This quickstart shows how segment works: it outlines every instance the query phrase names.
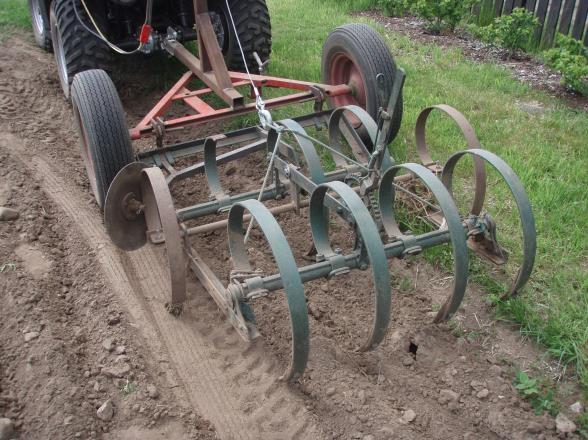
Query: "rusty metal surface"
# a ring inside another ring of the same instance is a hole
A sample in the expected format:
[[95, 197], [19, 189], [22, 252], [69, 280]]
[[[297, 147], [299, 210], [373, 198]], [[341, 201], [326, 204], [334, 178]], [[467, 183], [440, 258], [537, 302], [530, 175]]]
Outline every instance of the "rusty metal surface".
[[141, 248], [146, 242], [147, 225], [143, 213], [142, 188], [142, 170], [147, 167], [144, 163], [135, 162], [126, 166], [117, 174], [108, 191], [104, 208], [105, 223], [106, 229], [113, 243], [122, 250], [131, 251]]
[[[464, 137], [470, 149], [480, 149], [481, 146], [474, 129], [462, 113], [449, 105], [441, 104], [425, 108], [419, 115], [415, 127], [415, 137], [417, 152], [423, 165], [436, 173], [440, 173], [443, 169], [438, 163], [432, 159], [426, 141], [426, 123], [429, 116], [433, 110], [437, 109], [445, 113], [456, 123]], [[475, 215], [479, 215], [482, 209], [485, 199], [487, 178], [484, 163], [480, 158], [474, 156], [475, 189], [474, 198], [470, 212]]]
[[160, 232], [164, 235], [170, 272], [171, 288], [171, 299], [169, 305], [170, 311], [180, 310], [186, 298], [186, 262], [184, 258], [182, 240], [173, 200], [163, 173], [159, 168], [152, 167], [143, 169], [142, 174], [142, 188], [143, 202], [145, 206], [144, 210], [148, 231]]

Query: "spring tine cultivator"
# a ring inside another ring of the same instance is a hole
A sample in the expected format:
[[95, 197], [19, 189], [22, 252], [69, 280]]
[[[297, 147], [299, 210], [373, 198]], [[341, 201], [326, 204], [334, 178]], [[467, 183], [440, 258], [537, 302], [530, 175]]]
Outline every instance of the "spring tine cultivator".
[[[426, 108], [417, 119], [415, 134], [417, 153], [422, 163], [397, 163], [388, 148], [389, 142], [396, 137], [402, 116], [402, 91], [406, 74], [396, 66], [380, 36], [365, 25], [347, 25], [335, 30], [325, 44], [323, 66], [325, 85], [225, 71], [211, 35], [202, 35], [201, 54], [208, 59], [208, 72], [202, 72], [202, 64], [176, 41], [167, 41], [170, 51], [191, 70], [137, 127], [130, 130], [131, 137], [157, 136], [157, 148], [136, 154], [137, 161], [118, 165], [118, 174], [112, 180], [103, 206], [108, 233], [117, 246], [130, 252], [148, 243], [165, 243], [171, 282], [170, 312], [179, 315], [186, 298], [186, 267], [190, 268], [244, 340], [249, 341], [259, 336], [250, 304], [283, 290], [291, 322], [292, 356], [283, 379], [295, 379], [303, 373], [309, 356], [309, 323], [304, 285], [311, 280], [336, 277], [354, 270], [370, 270], [373, 281], [373, 310], [367, 338], [359, 343], [363, 350], [371, 350], [383, 341], [389, 326], [393, 299], [388, 260], [415, 255], [434, 246], [449, 244], [453, 255], [454, 283], [434, 322], [446, 321], [458, 310], [466, 292], [468, 277], [468, 248], [498, 264], [504, 264], [508, 256], [496, 239], [497, 222], [483, 211], [486, 193], [486, 164], [495, 169], [511, 191], [518, 208], [523, 232], [523, 260], [517, 275], [506, 295], [518, 294], [531, 275], [535, 252], [535, 229], [531, 205], [517, 176], [503, 160], [482, 148], [471, 125], [461, 113], [446, 104]], [[186, 124], [223, 118], [253, 110], [259, 113], [260, 125], [166, 147], [162, 141], [165, 131]], [[425, 139], [426, 120], [433, 110], [443, 111], [456, 122], [470, 148], [453, 154], [444, 166], [431, 158]], [[265, 176], [260, 188], [235, 195], [222, 186], [218, 166], [264, 150], [269, 161], [258, 163]], [[286, 212], [299, 213], [308, 207], [314, 261], [299, 268], [277, 217]], [[225, 228], [232, 265], [229, 279], [222, 281], [211, 269], [191, 243], [191, 237]], [[474, 199], [469, 213], [460, 215], [452, 194], [455, 165], [465, 156], [473, 157], [475, 178]], [[262, 87], [298, 89], [297, 94], [272, 99], [269, 106], [314, 101], [314, 113], [274, 122], [261, 93]], [[209, 199], [177, 209], [169, 186], [201, 174], [209, 189]], [[246, 245], [252, 227], [261, 232], [270, 248], [278, 273], [262, 273], [251, 266]], [[426, 208], [426, 220], [435, 227], [424, 233], [412, 233], [398, 219], [397, 206], [415, 197]], [[337, 216], [355, 232], [355, 247], [346, 254], [332, 246], [330, 238], [330, 217]], [[166, 120], [164, 111], [172, 100], [180, 98], [205, 113]], [[218, 114], [196, 102], [203, 94], [215, 92], [223, 85], [233, 84], [217, 94], [230, 106]], [[81, 73], [74, 82], [74, 107], [83, 134], [91, 122], [75, 104], [76, 88], [83, 88], [85, 79]], [[187, 76], [203, 77], [209, 89], [198, 92], [187, 90]], [[246, 104], [236, 88], [249, 87], [255, 104]], [[91, 176], [101, 175], [96, 161], [85, 160]], [[212, 216], [214, 221], [189, 227], [189, 221]], [[196, 1], [196, 11], [200, 24], [208, 19], [198, 8], [204, 2]], [[426, 187], [428, 196], [420, 196], [409, 188]], [[84, 145], [95, 159], [98, 145]], [[330, 155], [334, 167], [325, 168], [325, 155]], [[363, 39], [370, 47], [354, 50]], [[380, 64], [371, 62], [375, 53]], [[324, 110], [325, 102], [333, 108]]]

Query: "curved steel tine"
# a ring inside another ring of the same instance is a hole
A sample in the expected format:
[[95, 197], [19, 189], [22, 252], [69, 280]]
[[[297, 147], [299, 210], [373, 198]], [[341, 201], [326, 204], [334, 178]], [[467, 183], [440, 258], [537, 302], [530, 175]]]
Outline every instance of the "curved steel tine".
[[283, 232], [276, 220], [271, 213], [262, 203], [255, 200], [247, 200], [233, 205], [229, 213], [228, 226], [229, 246], [235, 270], [243, 272], [252, 271], [247, 254], [243, 233], [243, 211], [248, 210], [265, 236], [271, 249], [281, 275], [290, 313], [292, 336], [292, 355], [290, 365], [281, 378], [285, 380], [294, 380], [300, 377], [303, 373], [307, 363], [309, 351], [309, 327], [306, 302], [303, 285], [291, 249]]
[[296, 134], [301, 133], [306, 134], [306, 132], [300, 124], [291, 119], [286, 119], [278, 122], [278, 124], [288, 129], [293, 135], [301, 150], [307, 165], [311, 180], [317, 184], [323, 183], [325, 180], [325, 175], [321, 164], [319, 155], [317, 153], [313, 143], [305, 137]]
[[375, 299], [373, 324], [368, 337], [361, 349], [365, 351], [372, 349], [382, 341], [388, 328], [390, 319], [391, 297], [390, 277], [384, 248], [376, 225], [371, 215], [359, 196], [347, 185], [342, 182], [336, 181], [319, 185], [312, 193], [310, 204], [310, 218], [313, 240], [319, 255], [328, 260], [330, 259], [335, 263], [339, 256], [331, 247], [328, 235], [328, 225], [329, 219], [328, 212], [324, 208], [324, 201], [328, 191], [331, 190], [338, 194], [352, 214], [356, 224], [358, 233], [364, 245], [371, 265], [375, 291]]
[[216, 149], [218, 140], [225, 138], [225, 136], [221, 135], [206, 138], [204, 144], [204, 162], [205, 174], [210, 193], [219, 203], [222, 209], [230, 204], [230, 196], [223, 191], [218, 171]]
[[[283, 142], [280, 142], [280, 145], [278, 147], [278, 153], [283, 157], [288, 159], [289, 161], [298, 166], [299, 164], [299, 158], [297, 152], [290, 146]], [[279, 133], [275, 128], [270, 128], [268, 131], [267, 138], [268, 154], [271, 154], [277, 140]]]
[[[424, 166], [429, 168], [438, 163], [432, 159], [426, 143], [426, 123], [429, 116], [433, 110], [437, 109], [447, 114], [456, 124], [465, 138], [470, 149], [480, 149], [481, 145], [473, 128], [463, 114], [449, 105], [442, 104], [429, 107], [423, 110], [418, 116], [415, 127], [415, 135], [417, 152]], [[479, 215], [483, 207], [486, 191], [486, 183], [487, 179], [485, 170], [484, 161], [474, 158], [475, 188], [474, 200], [472, 201], [471, 214], [475, 215]], [[442, 170], [435, 168], [436, 172]]]
[[393, 185], [395, 177], [401, 169], [407, 170], [419, 178], [429, 189], [435, 197], [445, 217], [447, 228], [450, 234], [454, 260], [454, 272], [455, 276], [452, 294], [447, 300], [436, 316], [435, 323], [447, 320], [457, 311], [464, 297], [468, 279], [468, 256], [466, 234], [454, 201], [450, 193], [440, 180], [430, 170], [419, 164], [413, 163], [408, 163], [392, 167], [386, 172], [382, 178], [379, 190], [380, 210], [385, 231], [389, 237], [402, 239], [406, 237], [401, 231], [395, 219], [394, 210], [395, 191]]
[[[337, 108], [332, 113], [328, 123], [329, 135], [329, 142], [332, 148], [342, 153], [341, 144], [341, 138], [342, 136], [340, 124], [346, 112], [350, 112], [359, 120], [366, 130], [372, 142], [375, 146], [378, 130], [377, 124], [369, 114], [365, 110], [358, 106], [352, 105]], [[382, 161], [381, 169], [385, 170], [392, 166], [392, 160], [388, 151], [386, 151]], [[337, 166], [345, 167], [347, 164], [340, 158], [333, 156]], [[360, 147], [368, 158], [372, 155], [361, 141]], [[338, 160], [343, 162], [341, 165]]]
[[176, 314], [181, 313], [182, 306], [186, 298], [186, 265], [183, 253], [183, 249], [179, 226], [172, 198], [163, 172], [156, 167], [143, 168], [142, 195], [146, 222], [149, 230], [162, 230], [164, 234], [171, 279], [171, 301], [167, 306], [171, 313]]
[[445, 165], [442, 175], [442, 182], [451, 193], [452, 189], [453, 172], [458, 161], [464, 156], [468, 154], [481, 159], [489, 163], [502, 177], [508, 186], [514, 198], [518, 208], [523, 234], [523, 261], [519, 270], [507, 293], [502, 296], [503, 299], [512, 296], [516, 296], [528, 281], [533, 269], [536, 252], [536, 235], [535, 222], [531, 204], [520, 180], [509, 165], [497, 155], [488, 151], [480, 149], [472, 149], [459, 152], [451, 156]]

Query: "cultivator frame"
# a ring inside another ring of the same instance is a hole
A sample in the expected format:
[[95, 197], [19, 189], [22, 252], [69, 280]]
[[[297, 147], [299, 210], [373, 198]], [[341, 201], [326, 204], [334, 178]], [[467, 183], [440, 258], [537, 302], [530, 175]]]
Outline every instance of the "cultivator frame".
[[[258, 75], [249, 76], [227, 71], [211, 28], [205, 1], [195, 0], [201, 60], [196, 58], [172, 38], [165, 42], [166, 49], [190, 69], [141, 122], [130, 131], [133, 140], [155, 134], [158, 148], [137, 154], [137, 161], [123, 167], [111, 184], [104, 207], [106, 228], [115, 245], [130, 252], [147, 243], [165, 243], [171, 279], [170, 312], [178, 316], [186, 299], [186, 275], [190, 268], [244, 340], [251, 341], [258, 336], [251, 304], [279, 290], [285, 291], [292, 329], [292, 358], [282, 378], [297, 379], [305, 369], [309, 351], [309, 329], [304, 283], [321, 278], [333, 278], [357, 269], [373, 271], [374, 305], [369, 334], [360, 349], [371, 350], [383, 340], [389, 327], [392, 298], [388, 259], [418, 254], [434, 245], [451, 244], [454, 263], [454, 282], [450, 294], [437, 314], [435, 322], [447, 321], [458, 309], [466, 292], [468, 273], [468, 248], [500, 265], [509, 257], [497, 241], [495, 220], [482, 211], [486, 192], [486, 164], [496, 169], [508, 186], [519, 210], [523, 239], [523, 262], [506, 296], [518, 294], [532, 272], [536, 247], [534, 220], [530, 203], [517, 176], [507, 164], [495, 154], [482, 149], [473, 128], [462, 114], [445, 104], [427, 108], [418, 116], [415, 133], [417, 151], [422, 163], [396, 164], [387, 147], [404, 84], [404, 70], [396, 69], [391, 91], [381, 107], [376, 121], [361, 106], [351, 105], [325, 110], [323, 104], [330, 98], [357, 94], [357, 88], [349, 84], [325, 85]], [[260, 189], [232, 195], [222, 187], [218, 166], [260, 151], [268, 151], [269, 168]], [[469, 149], [453, 154], [443, 167], [428, 152], [425, 135], [428, 115], [437, 109], [453, 119], [465, 137]], [[230, 117], [256, 109], [260, 115], [260, 125], [165, 147], [164, 132], [190, 124]], [[312, 234], [314, 262], [298, 268], [287, 240], [275, 217], [286, 212], [298, 213], [308, 207]], [[314, 113], [276, 122], [254, 103], [247, 104], [235, 88], [243, 86], [254, 88], [275, 87], [296, 90], [294, 94], [265, 101], [266, 108], [308, 101], [315, 101]], [[229, 283], [223, 283], [190, 243], [190, 237], [227, 228], [232, 267]], [[426, 206], [426, 218], [438, 229], [420, 235], [401, 229], [395, 217], [394, 202], [398, 191]], [[452, 195], [454, 166], [465, 156], [473, 156], [476, 180], [473, 204], [468, 214], [461, 217]], [[245, 242], [253, 223], [263, 233], [272, 252], [279, 273], [263, 274], [250, 265]], [[204, 174], [210, 192], [209, 200], [176, 210], [170, 187], [188, 178]], [[346, 255], [332, 247], [329, 238], [329, 213], [335, 213], [357, 234], [354, 250]], [[192, 115], [162, 119], [173, 101], [181, 101], [196, 112]], [[217, 111], [200, 99], [206, 93], [216, 93], [229, 107]], [[406, 188], [405, 183], [417, 180], [428, 189], [432, 199], [424, 199]], [[336, 168], [328, 173], [323, 169], [317, 146], [330, 153]], [[208, 88], [192, 92], [186, 86], [195, 75], [207, 84]], [[309, 127], [327, 132], [329, 140], [327, 144], [306, 133]], [[186, 222], [212, 215], [219, 217], [215, 221], [191, 227]], [[378, 95], [385, 95], [384, 75], [377, 75]], [[194, 164], [183, 166], [188, 160], [200, 157]], [[262, 202], [277, 200], [270, 209]]]

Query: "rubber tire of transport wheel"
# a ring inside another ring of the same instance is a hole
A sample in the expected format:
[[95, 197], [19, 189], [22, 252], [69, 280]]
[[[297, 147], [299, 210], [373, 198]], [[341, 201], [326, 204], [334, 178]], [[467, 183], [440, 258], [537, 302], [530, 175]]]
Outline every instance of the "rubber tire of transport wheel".
[[127, 126], [125, 120], [123, 108], [115, 87], [107, 73], [102, 70], [89, 70], [77, 74], [72, 82], [71, 93], [73, 111], [81, 142], [81, 153], [96, 201], [102, 209], [110, 184], [121, 169], [134, 160], [134, 156]]
[[[79, 0], [53, 0], [50, 10], [50, 24], [54, 52], [61, 84], [65, 97], [69, 98], [71, 85], [74, 77], [77, 73], [92, 69], [109, 70], [111, 56], [109, 47], [95, 36], [89, 33], [78, 21], [74, 8], [74, 1], [76, 1], [76, 8], [82, 20], [86, 18], [85, 12]], [[101, 21], [97, 18], [99, 25]]]
[[52, 45], [50, 24], [49, 17], [45, 0], [28, 0], [28, 4], [34, 38], [38, 46], [48, 52], [52, 52]]
[[[271, 25], [269, 12], [265, 0], [229, 0], [229, 5], [247, 62], [248, 67], [252, 73], [258, 73], [258, 65], [252, 53], [257, 52], [260, 58], [264, 62], [269, 59], [271, 52]], [[240, 71], [245, 71], [242, 56], [228, 12], [225, 0], [217, 0], [210, 3], [210, 10], [220, 15], [225, 35], [225, 40], [222, 49], [225, 60], [229, 70]]]
[[[346, 76], [346, 72], [353, 71], [361, 77], [363, 93], [359, 100], [354, 96], [346, 96], [329, 100], [329, 106], [336, 107], [347, 105], [358, 105], [366, 110], [374, 120], [377, 120], [379, 107], [387, 108], [389, 99], [397, 69], [394, 59], [384, 40], [373, 28], [363, 24], [347, 24], [336, 28], [330, 33], [323, 47], [322, 62], [322, 76], [324, 84], [337, 85], [337, 76], [340, 80]], [[395, 107], [391, 128], [385, 143], [388, 143], [395, 138], [401, 126], [403, 111], [403, 99], [401, 93]], [[384, 74], [385, 94], [385, 101], [381, 103], [376, 78], [379, 73]], [[333, 71], [339, 68], [339, 72]]]

